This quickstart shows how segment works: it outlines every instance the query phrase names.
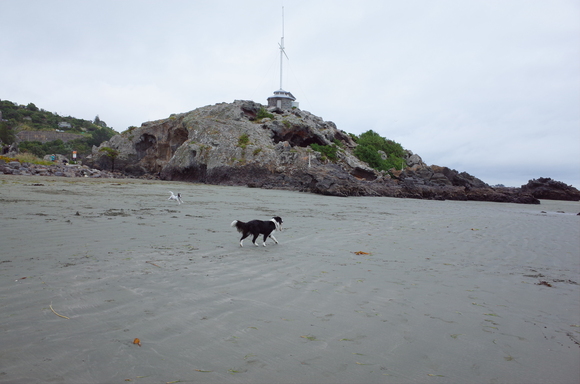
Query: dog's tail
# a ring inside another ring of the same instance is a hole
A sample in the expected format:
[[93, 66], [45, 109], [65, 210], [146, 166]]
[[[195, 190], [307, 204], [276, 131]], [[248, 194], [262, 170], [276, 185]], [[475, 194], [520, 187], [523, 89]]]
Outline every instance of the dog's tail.
[[235, 227], [238, 231], [238, 232], [242, 232], [245, 224], [247, 224], [241, 221], [235, 220], [231, 223], [231, 227]]

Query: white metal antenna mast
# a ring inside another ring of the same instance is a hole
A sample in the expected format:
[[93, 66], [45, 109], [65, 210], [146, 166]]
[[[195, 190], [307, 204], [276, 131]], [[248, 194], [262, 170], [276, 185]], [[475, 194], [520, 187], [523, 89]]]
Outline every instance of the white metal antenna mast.
[[298, 108], [298, 104], [295, 97], [289, 92], [283, 90], [283, 65], [284, 55], [288, 60], [288, 57], [285, 51], [284, 40], [284, 7], [282, 4], [282, 36], [279, 44], [280, 54], [280, 89], [274, 92], [272, 96], [268, 97], [268, 107], [275, 107], [279, 109], [285, 109]]
[[283, 56], [286, 56], [287, 59], [289, 59], [285, 51], [284, 42], [284, 8], [282, 5], [282, 32], [281, 43], [279, 44], [280, 50], [280, 90], [282, 90], [283, 76]]

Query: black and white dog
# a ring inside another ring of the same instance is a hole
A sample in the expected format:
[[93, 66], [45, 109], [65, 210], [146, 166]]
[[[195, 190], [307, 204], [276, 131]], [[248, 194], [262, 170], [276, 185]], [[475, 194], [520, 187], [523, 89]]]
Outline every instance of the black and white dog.
[[172, 191], [169, 191], [171, 195], [170, 196], [167, 200], [174, 200], [178, 202], [178, 206], [179, 205], [183, 202], [181, 198], [181, 194], [179, 193], [178, 192], [176, 196]]
[[260, 246], [255, 242], [261, 233], [263, 236], [263, 246], [266, 246], [266, 241], [269, 236], [277, 244], [279, 243], [273, 235], [276, 230], [281, 231], [281, 227], [283, 222], [280, 217], [277, 216], [268, 221], [256, 220], [245, 222], [234, 220], [231, 224], [231, 226], [236, 228], [242, 235], [240, 242], [240, 247], [243, 247], [243, 240], [251, 234], [253, 236], [252, 243], [256, 246]]

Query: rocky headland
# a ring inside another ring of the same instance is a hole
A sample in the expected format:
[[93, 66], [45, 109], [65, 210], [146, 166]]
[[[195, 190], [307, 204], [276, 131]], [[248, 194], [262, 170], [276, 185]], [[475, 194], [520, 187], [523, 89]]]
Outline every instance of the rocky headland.
[[[91, 169], [112, 170], [134, 177], [158, 177], [162, 179], [226, 185], [244, 185], [257, 188], [293, 190], [335, 196], [381, 196], [429, 199], [471, 200], [536, 204], [547, 195], [535, 196], [533, 190], [521, 188], [494, 188], [472, 175], [445, 167], [425, 164], [419, 155], [407, 151], [406, 158], [407, 166], [404, 170], [376, 171], [354, 156], [353, 149], [358, 145], [349, 134], [338, 129], [334, 123], [299, 109], [284, 110], [266, 107], [252, 101], [235, 101], [202, 107], [186, 113], [176, 114], [161, 120], [146, 122], [139, 127], [132, 127], [97, 147], [93, 147], [92, 154], [82, 162]], [[336, 159], [330, 160], [323, 154], [312, 149], [311, 144], [336, 147]]]

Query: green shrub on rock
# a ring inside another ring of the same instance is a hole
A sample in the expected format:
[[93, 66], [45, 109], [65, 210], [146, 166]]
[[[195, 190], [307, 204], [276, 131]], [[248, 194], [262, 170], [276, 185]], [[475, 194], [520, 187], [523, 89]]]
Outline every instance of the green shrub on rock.
[[[383, 137], [370, 129], [356, 138], [357, 146], [354, 151], [355, 156], [368, 164], [373, 168], [379, 170], [387, 171], [393, 168], [397, 169], [406, 166], [405, 158], [405, 151], [401, 144]], [[380, 151], [384, 152], [386, 159], [381, 155]]]
[[245, 149], [250, 142], [249, 137], [248, 135], [244, 133], [238, 139], [238, 146], [244, 149]]
[[273, 114], [268, 112], [265, 108], [261, 107], [256, 116], [256, 120], [258, 121], [264, 118], [267, 118], [274, 119], [274, 115]]
[[337, 151], [338, 149], [336, 146], [332, 145], [322, 145], [314, 143], [310, 144], [310, 146], [312, 149], [322, 154], [323, 159], [327, 159], [334, 162], [338, 159], [337, 155]]

